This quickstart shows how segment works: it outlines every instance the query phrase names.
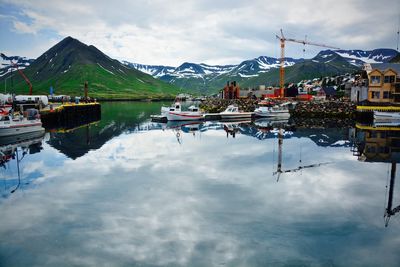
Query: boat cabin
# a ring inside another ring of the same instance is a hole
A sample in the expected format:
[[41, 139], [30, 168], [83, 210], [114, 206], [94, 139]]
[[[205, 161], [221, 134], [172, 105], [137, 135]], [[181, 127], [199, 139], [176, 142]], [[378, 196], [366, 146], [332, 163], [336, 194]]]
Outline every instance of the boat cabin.
[[193, 105], [191, 106], [187, 109], [191, 112], [199, 112], [199, 108]]
[[178, 103], [176, 103], [172, 106], [170, 107], [169, 111], [180, 111], [181, 110], [181, 106], [180, 103], [176, 102]]
[[229, 105], [225, 111], [226, 112], [239, 112], [239, 108], [238, 107], [233, 105]]

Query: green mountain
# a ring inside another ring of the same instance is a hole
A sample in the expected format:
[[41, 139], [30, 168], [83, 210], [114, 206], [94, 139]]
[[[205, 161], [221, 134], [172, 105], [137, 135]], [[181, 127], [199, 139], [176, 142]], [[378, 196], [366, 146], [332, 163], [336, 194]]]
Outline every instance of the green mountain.
[[[130, 99], [151, 98], [172, 98], [182, 90], [174, 85], [166, 83], [140, 71], [127, 67], [118, 61], [110, 58], [92, 45], [88, 46], [73, 38], [67, 37], [51, 48], [38, 58], [29, 66], [24, 71], [25, 75], [29, 78], [33, 86], [33, 94], [48, 94], [51, 85], [54, 89], [56, 94], [79, 95], [83, 95], [83, 90], [84, 82], [88, 80], [89, 90], [89, 96], [97, 98], [117, 99], [120, 98]], [[14, 86], [11, 92], [19, 94], [28, 94], [29, 88], [21, 76], [14, 73], [13, 82]], [[0, 82], [7, 78], [10, 74], [1, 77]]]
[[[352, 73], [360, 69], [359, 67], [351, 64], [345, 59], [336, 53], [332, 53], [329, 50], [320, 52], [314, 59], [304, 60], [304, 61], [285, 68], [285, 83], [296, 83], [302, 80], [317, 78], [321, 77], [338, 75], [348, 73]], [[265, 73], [262, 73], [258, 76], [244, 81], [241, 84], [242, 87], [255, 87], [261, 84], [278, 86], [280, 77], [279, 68], [277, 68]]]

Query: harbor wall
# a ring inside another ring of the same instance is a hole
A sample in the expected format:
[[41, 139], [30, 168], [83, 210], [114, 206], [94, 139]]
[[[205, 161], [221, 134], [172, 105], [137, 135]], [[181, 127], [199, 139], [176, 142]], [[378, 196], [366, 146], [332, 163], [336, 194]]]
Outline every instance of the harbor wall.
[[41, 110], [41, 118], [44, 128], [72, 128], [78, 125], [86, 124], [91, 122], [101, 120], [101, 105], [98, 103], [83, 103], [79, 104], [71, 104], [63, 105], [53, 110]]

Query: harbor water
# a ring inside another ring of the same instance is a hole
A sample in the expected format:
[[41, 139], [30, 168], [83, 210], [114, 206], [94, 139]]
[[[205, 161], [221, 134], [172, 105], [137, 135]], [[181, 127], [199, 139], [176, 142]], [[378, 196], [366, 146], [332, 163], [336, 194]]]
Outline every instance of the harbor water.
[[120, 102], [102, 103], [101, 120], [69, 129], [49, 129], [44, 136], [32, 136], [11, 146], [4, 139], [0, 145], [3, 154], [0, 169], [0, 266], [399, 266], [400, 228], [399, 213], [393, 212], [400, 203], [400, 184], [396, 180], [399, 145], [396, 129], [372, 129], [353, 126], [321, 127], [317, 125], [297, 126], [284, 121], [224, 122], [157, 123], [150, 120], [150, 115], [159, 113], [162, 103]]

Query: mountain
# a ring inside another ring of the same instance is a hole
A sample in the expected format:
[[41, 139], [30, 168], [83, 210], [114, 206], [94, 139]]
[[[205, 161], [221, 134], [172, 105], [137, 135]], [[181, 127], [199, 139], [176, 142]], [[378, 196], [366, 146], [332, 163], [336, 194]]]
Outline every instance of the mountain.
[[398, 54], [390, 60], [390, 63], [400, 63], [400, 53], [396, 53]]
[[[25, 75], [29, 78], [33, 85], [34, 94], [48, 94], [50, 86], [54, 87], [56, 94], [83, 95], [83, 83], [88, 80], [89, 88], [89, 95], [98, 98], [127, 98], [131, 99], [140, 98], [171, 98], [181, 91], [175, 86], [156, 79], [150, 75], [128, 67], [120, 62], [109, 57], [92, 45], [86, 45], [71, 37], [67, 37], [47, 51], [28, 66], [24, 70]], [[14, 92], [19, 93], [27, 93], [27, 87], [25, 83], [19, 75], [13, 77], [14, 83]], [[4, 79], [9, 75], [4, 75], [0, 79]]]
[[[155, 66], [124, 62], [128, 66], [132, 67], [150, 74], [159, 79], [177, 86], [181, 88], [185, 88], [197, 91], [201, 93], [214, 93], [223, 87], [227, 81], [236, 81], [243, 87], [254, 87], [262, 84], [271, 85], [279, 83], [279, 72], [280, 60], [276, 58], [264, 56], [244, 61], [237, 65], [215, 66], [203, 64], [189, 63], [184, 63], [176, 68], [169, 66]], [[371, 51], [355, 50], [326, 50], [322, 51], [315, 57], [309, 60], [289, 58], [285, 58], [286, 77], [285, 81], [290, 82], [296, 82], [303, 79], [308, 79], [323, 76], [342, 74], [348, 72], [353, 72], [361, 68], [364, 63], [372, 63], [387, 62], [396, 56], [397, 52], [392, 49], [376, 49]]]
[[[294, 65], [285, 68], [285, 83], [298, 82], [302, 80], [342, 74], [347, 73], [352, 73], [360, 69], [359, 67], [352, 65], [344, 58], [332, 51], [321, 51], [318, 55], [311, 59], [308, 59]], [[279, 69], [276, 68], [266, 73], [263, 73], [257, 76], [242, 82], [242, 87], [253, 87], [261, 84], [278, 86], [280, 75]]]
[[338, 54], [344, 58], [350, 63], [356, 66], [360, 66], [360, 67], [365, 63], [384, 63], [388, 62], [397, 55], [397, 51], [393, 49], [389, 49], [381, 48], [380, 49], [376, 49], [367, 51], [359, 50], [335, 50], [334, 52]]
[[[176, 68], [169, 66], [164, 66], [146, 65], [124, 61], [123, 62], [125, 65], [147, 73], [161, 80], [175, 85], [181, 88], [185, 88], [205, 94], [213, 92], [225, 84], [229, 80], [234, 80], [240, 82], [249, 78], [258, 76], [261, 73], [265, 73], [280, 66], [280, 60], [272, 57], [260, 56], [260, 57], [244, 61], [237, 65], [210, 65], [202, 63], [200, 64], [186, 62]], [[285, 66], [292, 66], [297, 63], [304, 61], [301, 59], [285, 58]]]
[[18, 66], [19, 69], [24, 69], [31, 64], [34, 60], [35, 59], [29, 59], [25, 57], [15, 56], [4, 56], [0, 57], [0, 77], [1, 77], [13, 71], [16, 71], [16, 69], [11, 63], [11, 61]]

